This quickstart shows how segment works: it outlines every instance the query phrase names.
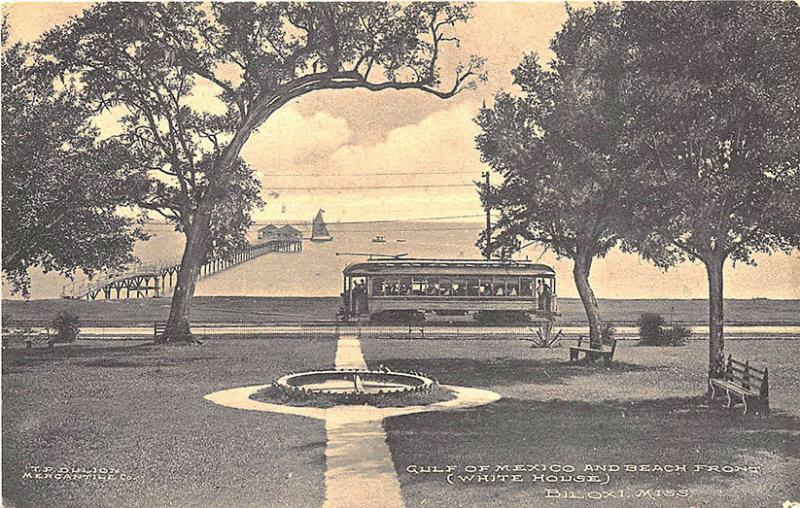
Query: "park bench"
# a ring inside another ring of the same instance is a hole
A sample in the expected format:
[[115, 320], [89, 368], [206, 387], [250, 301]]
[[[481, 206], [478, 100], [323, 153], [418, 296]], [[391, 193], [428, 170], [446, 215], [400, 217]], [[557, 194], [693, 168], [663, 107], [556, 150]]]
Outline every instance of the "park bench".
[[716, 377], [709, 377], [710, 397], [712, 401], [716, 398], [717, 387], [724, 390], [727, 396], [727, 409], [732, 407], [732, 394], [739, 397], [744, 409], [743, 414], [747, 414], [748, 407], [752, 406], [766, 416], [769, 412], [769, 390], [768, 371], [766, 367], [762, 370], [750, 366], [748, 361], [742, 362], [734, 360], [730, 354], [723, 370], [719, 371]]
[[49, 330], [41, 331], [33, 331], [29, 328], [4, 328], [2, 331], [2, 349], [5, 350], [11, 348], [13, 344], [24, 344], [26, 349], [32, 349], [35, 344], [44, 344], [51, 349], [54, 347], [54, 340], [50, 335]]
[[50, 335], [49, 331], [41, 332], [42, 331], [32, 332], [29, 330], [12, 330], [3, 334], [3, 349], [8, 348], [10, 343], [15, 340], [19, 340], [24, 344], [26, 349], [32, 349], [37, 344], [45, 344], [49, 350], [54, 347], [54, 340]]
[[582, 352], [590, 363], [600, 358], [606, 363], [610, 363], [613, 359], [616, 346], [616, 339], [612, 339], [610, 348], [606, 349], [602, 345], [600, 349], [588, 347], [589, 345], [584, 346], [582, 345], [584, 337], [580, 336], [578, 340], [577, 346], [570, 346], [570, 362], [574, 362], [580, 358]]
[[166, 328], [166, 323], [160, 322], [155, 322], [154, 325], [154, 342], [158, 342], [162, 336]]

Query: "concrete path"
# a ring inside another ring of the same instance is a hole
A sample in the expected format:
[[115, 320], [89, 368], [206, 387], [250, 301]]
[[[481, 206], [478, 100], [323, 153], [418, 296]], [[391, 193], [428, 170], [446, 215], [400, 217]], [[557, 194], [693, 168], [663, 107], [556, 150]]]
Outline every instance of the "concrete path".
[[400, 486], [392, 459], [382, 421], [363, 421], [348, 418], [347, 412], [338, 412], [335, 416], [326, 418], [327, 445], [325, 451], [327, 469], [325, 475], [325, 487], [326, 497], [323, 508], [400, 508], [404, 507]]
[[[327, 436], [325, 485], [326, 497], [323, 508], [403, 508], [404, 504], [398, 480], [383, 426], [383, 418], [364, 418], [366, 408], [371, 414], [376, 409], [365, 406], [339, 406], [327, 411], [325, 422]], [[351, 336], [343, 336], [338, 339], [335, 363], [337, 369], [367, 368], [358, 338]]]
[[325, 418], [326, 410], [321, 408], [294, 406], [270, 403], [255, 400], [250, 397], [256, 393], [271, 386], [268, 383], [263, 385], [254, 385], [218, 391], [207, 395], [204, 398], [216, 404], [230, 408], [274, 413], [306, 417], [324, 420]]
[[367, 366], [362, 353], [359, 339], [354, 336], [342, 336], [338, 338], [335, 360], [335, 368], [340, 369], [366, 369]]
[[[270, 385], [254, 385], [223, 390], [206, 395], [205, 399], [220, 405], [232, 408], [307, 417], [324, 420], [327, 435], [325, 484], [326, 496], [323, 508], [403, 508], [404, 504], [400, 487], [383, 426], [383, 419], [390, 417], [432, 411], [459, 410], [487, 404], [500, 399], [500, 395], [491, 391], [465, 387], [441, 385], [455, 394], [453, 399], [422, 406], [393, 407], [379, 408], [366, 405], [342, 405], [327, 409], [308, 407], [299, 407], [255, 401], [249, 397]], [[367, 368], [358, 338], [351, 336], [343, 336], [338, 339], [335, 361], [336, 368], [344, 369]]]

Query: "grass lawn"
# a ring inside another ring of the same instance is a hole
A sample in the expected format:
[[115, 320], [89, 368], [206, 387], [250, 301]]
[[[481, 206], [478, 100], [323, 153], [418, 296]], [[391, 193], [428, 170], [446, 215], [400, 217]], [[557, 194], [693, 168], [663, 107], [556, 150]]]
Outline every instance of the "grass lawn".
[[[3, 351], [2, 403], [3, 506], [102, 507], [275, 506], [296, 507], [321, 506], [324, 494], [324, 454], [325, 432], [323, 422], [304, 418], [230, 409], [203, 400], [204, 395], [224, 388], [265, 383], [289, 370], [333, 366], [335, 340], [292, 339], [264, 341], [241, 340], [207, 341], [201, 346], [154, 346], [105, 343], [59, 347], [51, 352], [44, 349]], [[133, 480], [66, 480], [22, 478], [31, 467], [115, 468]]]
[[[697, 341], [684, 348], [645, 348], [622, 343], [617, 349], [618, 363], [609, 368], [568, 366], [566, 348], [540, 351], [521, 341], [364, 339], [362, 346], [368, 365], [424, 371], [444, 383], [490, 389], [504, 396], [499, 402], [469, 410], [417, 414], [387, 419], [385, 427], [406, 505], [442, 507], [525, 506], [781, 506], [786, 499], [800, 500], [797, 473], [800, 467], [800, 375], [796, 341], [730, 341], [726, 347], [733, 355], [770, 367], [772, 416], [762, 419], [703, 405], [707, 344]], [[92, 342], [46, 349], [4, 351], [3, 358], [3, 500], [5, 506], [111, 507], [222, 506], [316, 507], [324, 501], [325, 431], [321, 420], [225, 408], [203, 400], [204, 395], [222, 389], [265, 383], [288, 371], [333, 366], [335, 340], [328, 339], [208, 340], [201, 346], [148, 346], [132, 342]], [[447, 483], [444, 474], [409, 474], [407, 466], [493, 466], [506, 464], [574, 465], [582, 472], [584, 464], [688, 465], [690, 472], [660, 473], [646, 472], [610, 473], [608, 486], [579, 483], [543, 484], [530, 481], [530, 472], [522, 483]], [[66, 480], [23, 478], [34, 467], [115, 468], [131, 480]], [[585, 501], [545, 498], [546, 487], [579, 495], [604, 491], [642, 497]], [[759, 473], [691, 472], [694, 464], [758, 466]], [[664, 497], [681, 489], [687, 490], [687, 497]]]
[[[781, 506], [786, 499], [800, 500], [800, 365], [797, 361], [799, 343], [792, 341], [737, 341], [728, 343], [726, 350], [756, 365], [769, 364], [772, 414], [766, 419], [706, 406], [703, 400], [707, 344], [699, 341], [682, 348], [654, 348], [621, 344], [617, 350], [618, 363], [610, 367], [569, 366], [567, 349], [536, 350], [521, 342], [405, 340], [371, 340], [361, 343], [368, 364], [383, 363], [396, 369], [417, 369], [438, 377], [441, 383], [486, 388], [500, 393], [504, 399], [488, 406], [457, 412], [426, 413], [389, 419], [385, 426], [407, 506], [705, 506], [740, 507]], [[479, 482], [467, 474], [467, 467], [506, 465], [572, 465], [585, 476], [584, 465], [687, 465], [687, 472], [609, 472], [609, 484], [532, 482], [532, 473], [522, 473], [524, 482]], [[758, 466], [760, 473], [692, 472], [695, 465]], [[447, 483], [446, 473], [409, 473], [408, 466], [449, 466], [458, 467], [454, 486]], [[560, 491], [561, 497], [546, 498], [547, 488]], [[604, 499], [579, 499], [584, 496], [611, 496]]]

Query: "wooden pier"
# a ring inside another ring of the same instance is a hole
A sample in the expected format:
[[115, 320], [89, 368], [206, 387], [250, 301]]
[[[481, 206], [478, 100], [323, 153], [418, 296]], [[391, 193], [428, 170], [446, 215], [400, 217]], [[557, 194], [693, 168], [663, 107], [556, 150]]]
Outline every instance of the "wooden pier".
[[[63, 287], [61, 297], [67, 299], [79, 299], [94, 300], [100, 297], [104, 299], [123, 299], [157, 297], [171, 293], [176, 283], [180, 269], [180, 261], [172, 260], [159, 263], [137, 266], [127, 271], [107, 274], [98, 279], [72, 283]], [[298, 253], [302, 251], [302, 242], [299, 238], [289, 240], [271, 240], [250, 245], [232, 257], [226, 258], [211, 258], [200, 267], [199, 278], [205, 278], [264, 254], [276, 252]]]

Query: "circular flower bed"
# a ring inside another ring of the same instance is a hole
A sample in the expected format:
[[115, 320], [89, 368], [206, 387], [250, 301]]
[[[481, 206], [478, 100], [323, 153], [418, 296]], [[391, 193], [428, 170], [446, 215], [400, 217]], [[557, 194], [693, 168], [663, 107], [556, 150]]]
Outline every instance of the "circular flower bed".
[[306, 406], [329, 407], [336, 405], [365, 404], [380, 407], [418, 405], [448, 400], [453, 397], [450, 392], [440, 387], [434, 379], [416, 372], [395, 372], [387, 370], [349, 369], [327, 369], [285, 374], [273, 382], [270, 388], [254, 394], [253, 399], [273, 402], [278, 401], [285, 404]]

